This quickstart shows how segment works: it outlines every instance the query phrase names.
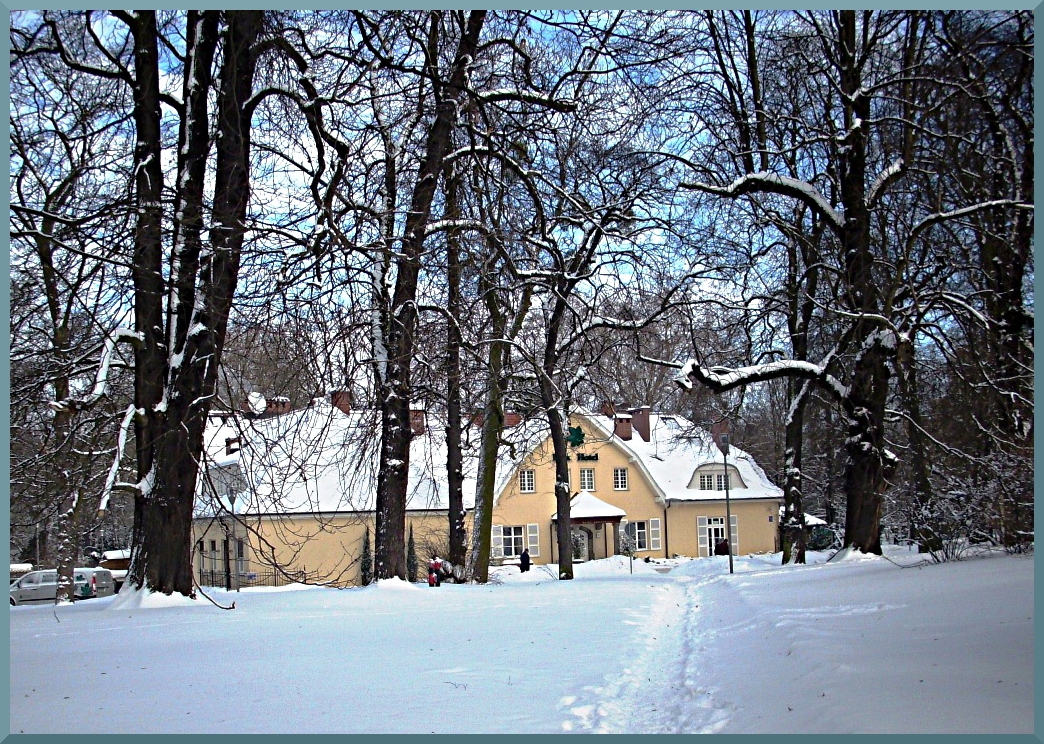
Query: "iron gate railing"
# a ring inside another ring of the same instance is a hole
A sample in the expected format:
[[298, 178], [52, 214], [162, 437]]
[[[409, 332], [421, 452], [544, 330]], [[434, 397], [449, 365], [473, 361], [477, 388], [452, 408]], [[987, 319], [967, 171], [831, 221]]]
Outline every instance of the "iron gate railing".
[[230, 578], [232, 587], [246, 588], [260, 586], [278, 587], [298, 583], [317, 583], [319, 576], [317, 571], [274, 571], [276, 570], [234, 572], [229, 576], [224, 569], [199, 569], [198, 576], [199, 586], [218, 587], [227, 587]]

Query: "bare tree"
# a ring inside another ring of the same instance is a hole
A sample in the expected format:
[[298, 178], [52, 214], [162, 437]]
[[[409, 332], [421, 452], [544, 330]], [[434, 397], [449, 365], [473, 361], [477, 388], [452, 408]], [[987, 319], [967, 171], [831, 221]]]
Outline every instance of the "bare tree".
[[[823, 108], [815, 123], [806, 118], [800, 142], [781, 154], [769, 153], [767, 170], [760, 151], [757, 159], [742, 157], [758, 139], [733, 128], [727, 138], [713, 137], [704, 162], [722, 164], [736, 176], [730, 181], [690, 158], [691, 169], [700, 179], [684, 186], [730, 199], [780, 195], [807, 208], [830, 234], [833, 256], [821, 255], [831, 272], [830, 316], [844, 323], [835, 345], [812, 364], [798, 358], [737, 368], [710, 367], [697, 359], [686, 366], [682, 382], [724, 390], [762, 380], [786, 377], [809, 381], [827, 391], [844, 410], [847, 424], [845, 489], [847, 496], [845, 544], [867, 552], [880, 552], [880, 527], [884, 496], [897, 459], [886, 445], [886, 412], [896, 360], [910, 344], [911, 305], [916, 289], [904, 268], [914, 264], [912, 250], [928, 259], [919, 240], [926, 231], [960, 216], [1021, 205], [1018, 199], [971, 201], [941, 211], [912, 202], [905, 187], [917, 172], [941, 165], [937, 142], [946, 134], [932, 128], [933, 87], [917, 83], [941, 52], [930, 40], [938, 17], [916, 13], [841, 13], [782, 15], [768, 32], [787, 40], [794, 52], [791, 58], [814, 72], [807, 78]], [[905, 240], [893, 241], [888, 227], [906, 211]], [[784, 166], [786, 152], [801, 152], [797, 179]], [[788, 110], [768, 110], [769, 122], [785, 119]], [[707, 26], [708, 45], [713, 43], [716, 23], [712, 17]], [[820, 138], [808, 127], [818, 127], [829, 135]]]

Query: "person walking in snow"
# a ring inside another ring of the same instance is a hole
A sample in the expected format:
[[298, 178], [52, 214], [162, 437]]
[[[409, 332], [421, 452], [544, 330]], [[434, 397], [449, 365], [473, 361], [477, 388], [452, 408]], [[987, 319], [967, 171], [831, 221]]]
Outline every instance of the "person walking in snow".
[[531, 563], [530, 553], [527, 548], [523, 550], [520, 556], [520, 571], [525, 572], [529, 571]]
[[728, 542], [725, 538], [721, 538], [716, 544], [715, 549], [715, 555], [728, 555], [729, 551], [729, 546]]

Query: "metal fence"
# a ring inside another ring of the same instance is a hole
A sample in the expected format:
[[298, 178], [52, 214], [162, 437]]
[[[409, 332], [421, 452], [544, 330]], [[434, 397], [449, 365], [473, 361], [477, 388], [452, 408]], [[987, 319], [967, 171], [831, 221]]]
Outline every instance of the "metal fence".
[[200, 568], [198, 579], [200, 586], [221, 587], [244, 588], [261, 586], [274, 587], [285, 586], [296, 583], [316, 583], [318, 579], [318, 571], [277, 571], [273, 570], [234, 572], [229, 574], [223, 569], [213, 569], [205, 570]]

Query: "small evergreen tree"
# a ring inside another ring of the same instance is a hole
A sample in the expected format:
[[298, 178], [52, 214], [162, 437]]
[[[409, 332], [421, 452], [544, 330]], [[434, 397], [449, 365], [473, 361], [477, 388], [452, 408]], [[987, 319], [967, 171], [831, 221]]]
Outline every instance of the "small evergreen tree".
[[370, 540], [369, 529], [367, 528], [364, 535], [361, 560], [360, 573], [361, 586], [366, 586], [373, 582], [373, 559]]
[[410, 582], [418, 582], [418, 563], [416, 553], [413, 529], [411, 524], [410, 526], [408, 539], [406, 565], [407, 569], [407, 580]]

